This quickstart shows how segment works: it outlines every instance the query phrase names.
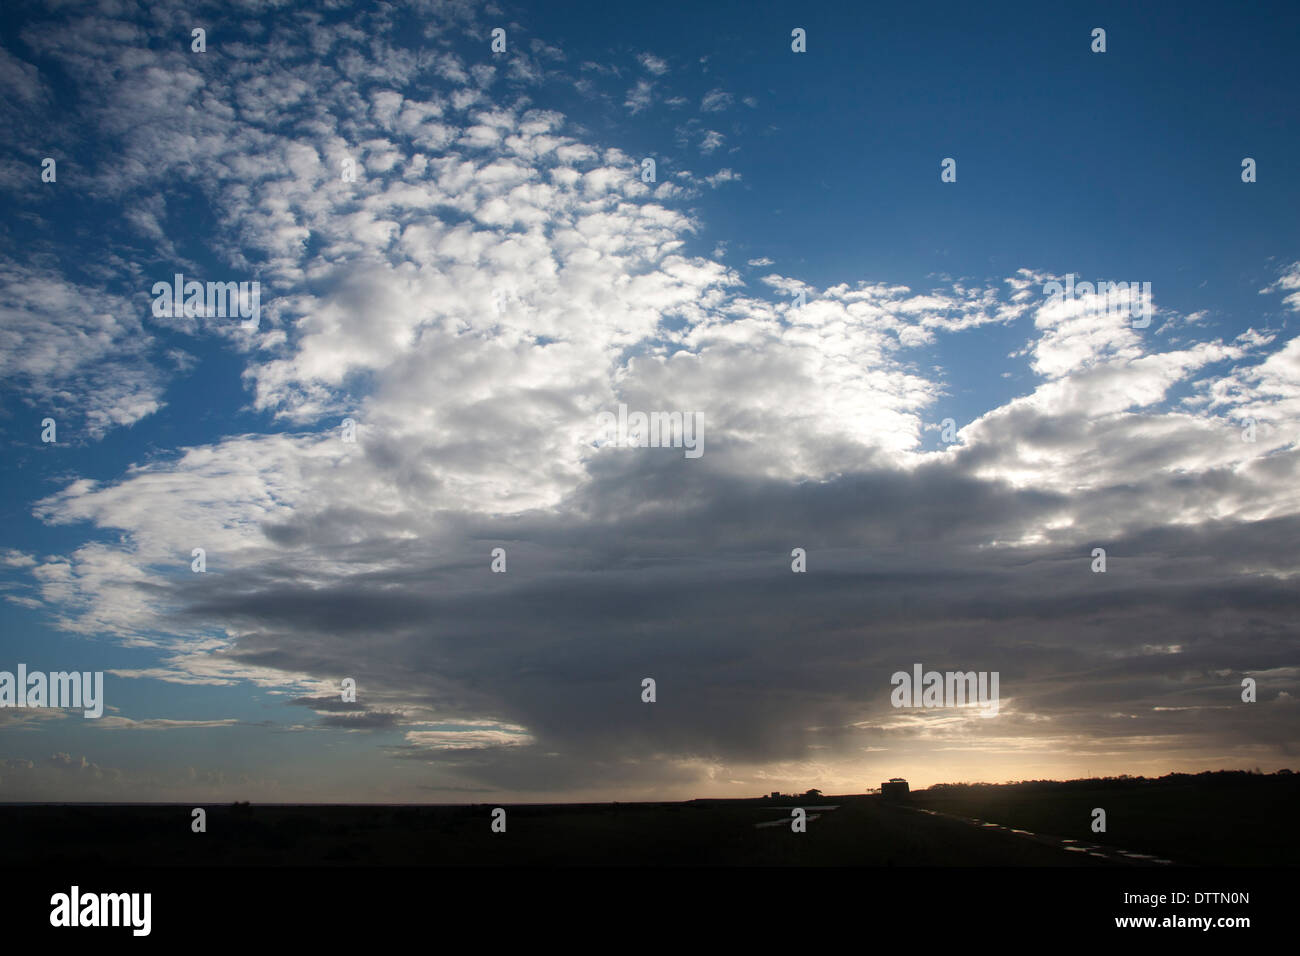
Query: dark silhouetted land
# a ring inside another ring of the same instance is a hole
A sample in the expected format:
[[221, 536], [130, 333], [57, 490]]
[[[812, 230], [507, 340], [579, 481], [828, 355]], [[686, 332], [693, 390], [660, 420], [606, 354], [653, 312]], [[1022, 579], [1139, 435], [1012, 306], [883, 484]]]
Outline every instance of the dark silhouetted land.
[[[1063, 851], [1059, 839], [1113, 846], [1186, 864], [1293, 864], [1300, 859], [1300, 828], [1296, 821], [1300, 776], [1223, 773], [1171, 777], [988, 785], [944, 785], [913, 793], [910, 805], [891, 805], [874, 795], [823, 796], [812, 799], [696, 800], [683, 803], [508, 805], [506, 833], [491, 832], [492, 804], [459, 806], [207, 805], [207, 833], [191, 833], [191, 805], [0, 805], [0, 865], [173, 866], [541, 865], [1076, 866], [1140, 865], [1144, 860]], [[792, 806], [837, 808], [810, 811], [807, 832], [793, 833], [788, 823]], [[1038, 839], [940, 814], [971, 817], [1057, 839]], [[1092, 808], [1107, 810], [1107, 833], [1091, 832]]]
[[[1033, 831], [1156, 855], [1187, 865], [1300, 865], [1300, 773], [1259, 774], [1231, 771], [1194, 774], [1172, 774], [1158, 778], [1125, 777], [1066, 781], [1037, 781], [999, 785], [943, 784], [912, 794], [916, 806]], [[1090, 826], [1094, 807], [1106, 810], [1106, 833], [1093, 833]]]

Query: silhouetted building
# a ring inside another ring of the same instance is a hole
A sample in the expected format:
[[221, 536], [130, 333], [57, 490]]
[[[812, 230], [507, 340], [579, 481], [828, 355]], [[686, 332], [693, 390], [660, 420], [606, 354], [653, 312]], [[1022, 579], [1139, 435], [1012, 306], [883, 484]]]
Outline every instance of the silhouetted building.
[[905, 778], [892, 778], [887, 782], [881, 784], [881, 795], [886, 802], [910, 802], [909, 786]]

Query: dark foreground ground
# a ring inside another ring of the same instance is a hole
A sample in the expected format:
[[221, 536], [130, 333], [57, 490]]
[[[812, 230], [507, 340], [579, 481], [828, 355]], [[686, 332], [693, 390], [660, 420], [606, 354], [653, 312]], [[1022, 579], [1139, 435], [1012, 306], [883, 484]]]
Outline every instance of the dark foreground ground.
[[[994, 866], [1104, 867], [1157, 864], [1158, 859], [1193, 865], [1291, 865], [1300, 862], [1300, 781], [1294, 778], [1229, 774], [1142, 781], [1081, 781], [1068, 783], [936, 788], [914, 794], [911, 807], [889, 805], [876, 796], [827, 796], [812, 800], [705, 800], [682, 803], [507, 806], [507, 832], [491, 832], [492, 806], [207, 806], [207, 833], [191, 832], [191, 806], [76, 805], [0, 806], [0, 865], [95, 866], [617, 865]], [[808, 832], [791, 832], [790, 807], [808, 806]], [[1090, 827], [1093, 807], [1107, 810], [1107, 833], [1093, 833]], [[1007, 827], [997, 828], [958, 818], [974, 818]], [[1118, 847], [1134, 855], [1105, 852], [1101, 847]], [[758, 828], [755, 824], [780, 820], [781, 825]]]
[[[1008, 785], [942, 785], [913, 795], [914, 805], [942, 812], [1166, 858], [1183, 865], [1300, 865], [1300, 774], [1256, 775], [1237, 771], [1190, 775], [1174, 774], [1156, 779], [1128, 778], [1058, 782], [1047, 781]], [[1106, 810], [1106, 833], [1091, 832], [1093, 808]]]

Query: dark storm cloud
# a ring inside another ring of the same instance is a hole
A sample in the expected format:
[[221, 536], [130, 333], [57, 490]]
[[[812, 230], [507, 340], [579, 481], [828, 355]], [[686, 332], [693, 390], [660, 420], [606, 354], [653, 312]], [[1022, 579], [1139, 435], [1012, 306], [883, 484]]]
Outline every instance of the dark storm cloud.
[[[458, 521], [428, 541], [335, 543], [303, 531], [340, 562], [383, 559], [384, 570], [297, 584], [292, 560], [186, 585], [193, 615], [250, 630], [229, 655], [235, 660], [384, 687], [384, 702], [427, 707], [449, 718], [498, 720], [526, 728], [533, 744], [465, 751], [401, 747], [393, 755], [433, 761], [496, 787], [523, 787], [542, 779], [565, 787], [662, 776], [664, 757], [754, 762], [807, 758], [815, 748], [845, 749], [908, 738], [910, 731], [890, 728], [889, 675], [918, 661], [935, 670], [999, 670], [1002, 696], [1015, 702], [998, 731], [1031, 735], [1062, 727], [1097, 739], [1194, 735], [1205, 746], [1227, 745], [1240, 734], [1282, 745], [1294, 735], [1272, 719], [1279, 694], [1298, 695], [1292, 625], [1300, 609], [1300, 596], [1286, 579], [1242, 572], [1260, 566], [1295, 571], [1296, 518], [1148, 529], [1108, 540], [1108, 573], [1090, 572], [1092, 542], [1078, 525], [1039, 546], [988, 547], [993, 538], [1015, 538], [1064, 506], [1081, 516], [1113, 506], [1114, 487], [1076, 496], [1016, 490], [1005, 483], [973, 479], [945, 462], [791, 486], [699, 468], [660, 455], [635, 473], [627, 460], [605, 470], [562, 513]], [[1239, 704], [1241, 676], [1271, 669], [1256, 709]], [[490, 573], [488, 551], [500, 542], [509, 552], [508, 574]], [[809, 573], [791, 574], [790, 549], [807, 548]], [[657, 680], [657, 703], [640, 702], [641, 678]], [[325, 720], [338, 727], [382, 719], [374, 714]], [[635, 515], [620, 514], [629, 497], [643, 503]], [[294, 702], [342, 711], [320, 698]]]

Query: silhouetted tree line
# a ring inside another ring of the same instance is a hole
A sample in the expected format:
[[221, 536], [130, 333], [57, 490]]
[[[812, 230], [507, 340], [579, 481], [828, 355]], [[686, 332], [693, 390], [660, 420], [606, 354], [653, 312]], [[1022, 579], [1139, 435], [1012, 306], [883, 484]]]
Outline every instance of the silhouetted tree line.
[[1203, 786], [1227, 786], [1249, 781], [1254, 782], [1262, 779], [1291, 778], [1296, 776], [1291, 769], [1282, 769], [1270, 774], [1264, 774], [1257, 767], [1254, 771], [1242, 770], [1205, 771], [1197, 774], [1171, 773], [1155, 778], [1127, 775], [1073, 779], [1064, 781], [1050, 780], [1033, 780], [1017, 781], [1000, 784], [977, 782], [945, 783], [931, 785], [927, 790], [931, 792], [962, 792], [1001, 789], [1044, 790], [1075, 788], [1085, 785], [1100, 789], [1173, 784], [1193, 782]]

